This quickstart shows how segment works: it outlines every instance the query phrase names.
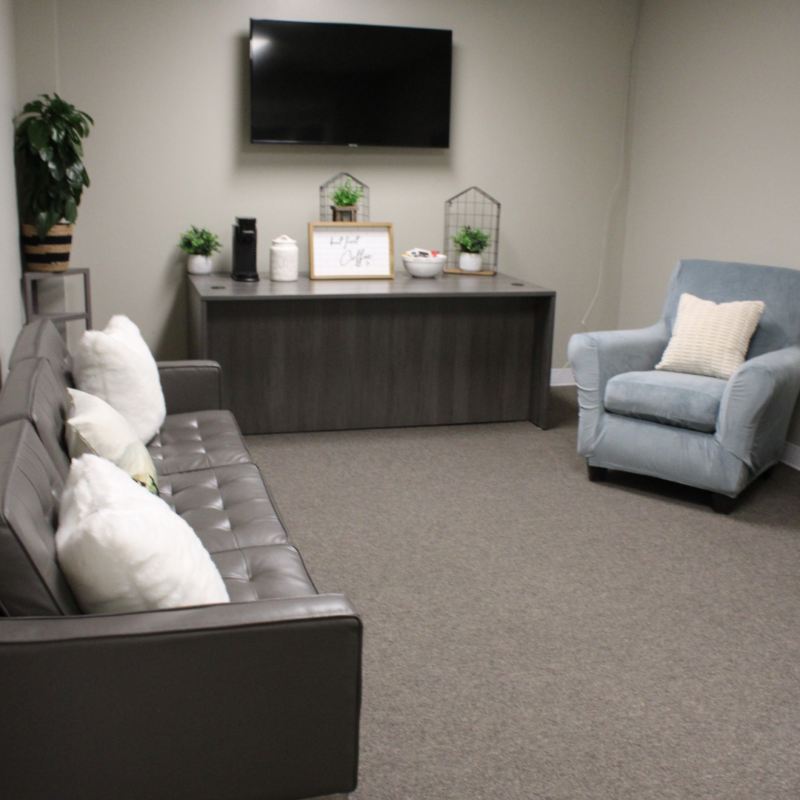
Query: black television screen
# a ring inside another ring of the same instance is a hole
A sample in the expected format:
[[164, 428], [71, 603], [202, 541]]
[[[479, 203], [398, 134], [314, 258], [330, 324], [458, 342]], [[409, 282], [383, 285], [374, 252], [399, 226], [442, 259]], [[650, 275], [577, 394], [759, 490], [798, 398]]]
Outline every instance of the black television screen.
[[287, 143], [444, 148], [449, 147], [452, 46], [452, 30], [330, 23], [317, 23], [251, 19], [250, 46], [251, 82], [251, 141], [257, 143]]

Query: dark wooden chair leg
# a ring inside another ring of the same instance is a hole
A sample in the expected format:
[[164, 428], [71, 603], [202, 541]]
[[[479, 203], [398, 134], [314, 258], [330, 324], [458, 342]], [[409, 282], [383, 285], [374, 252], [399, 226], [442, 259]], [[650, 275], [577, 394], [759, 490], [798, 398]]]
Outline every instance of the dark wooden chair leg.
[[608, 469], [603, 467], [594, 466], [590, 465], [587, 460], [587, 467], [588, 477], [590, 482], [601, 482], [606, 480], [608, 476]]
[[715, 512], [719, 514], [730, 514], [733, 510], [736, 504], [737, 498], [733, 498], [723, 494], [711, 492], [712, 507]]

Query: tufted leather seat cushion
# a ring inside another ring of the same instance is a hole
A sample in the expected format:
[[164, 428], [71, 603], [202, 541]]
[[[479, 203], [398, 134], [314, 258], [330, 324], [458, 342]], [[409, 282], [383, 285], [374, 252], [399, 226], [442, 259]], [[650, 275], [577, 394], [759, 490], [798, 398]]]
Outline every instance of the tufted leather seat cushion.
[[208, 410], [202, 411], [168, 415], [161, 429], [147, 446], [159, 476], [237, 464], [246, 464], [252, 462], [234, 417], [228, 410]]
[[232, 603], [261, 599], [310, 596], [317, 593], [297, 550], [289, 544], [287, 535], [263, 481], [258, 467], [252, 463], [226, 466], [162, 476], [160, 480], [160, 496], [191, 525], [212, 557], [224, 580]]
[[224, 580], [232, 603], [273, 598], [306, 597], [318, 594], [306, 570], [299, 552], [290, 544], [277, 544], [212, 553], [212, 558]]
[[195, 531], [208, 551], [213, 554], [238, 548], [287, 543], [288, 537], [255, 464], [244, 464], [163, 476], [159, 484], [159, 494]]

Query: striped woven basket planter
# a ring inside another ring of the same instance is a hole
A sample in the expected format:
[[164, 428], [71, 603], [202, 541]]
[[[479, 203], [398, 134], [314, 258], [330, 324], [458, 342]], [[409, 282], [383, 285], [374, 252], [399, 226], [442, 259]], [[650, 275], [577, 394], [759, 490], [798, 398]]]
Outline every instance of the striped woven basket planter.
[[22, 244], [23, 254], [28, 271], [41, 272], [62, 272], [68, 269], [71, 249], [74, 224], [57, 224], [52, 227], [44, 239], [39, 239], [34, 225], [22, 224]]

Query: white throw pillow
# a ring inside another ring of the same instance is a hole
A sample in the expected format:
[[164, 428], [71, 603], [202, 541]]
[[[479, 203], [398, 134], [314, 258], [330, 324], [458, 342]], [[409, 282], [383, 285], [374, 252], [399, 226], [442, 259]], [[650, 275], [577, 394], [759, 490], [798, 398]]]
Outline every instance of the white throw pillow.
[[109, 460], [154, 494], [158, 493], [157, 474], [151, 458], [144, 444], [121, 414], [99, 397], [74, 389], [68, 389], [71, 405], [65, 425], [65, 436], [70, 457], [74, 459], [86, 454], [98, 455]]
[[737, 301], [718, 304], [712, 301], [704, 300], [687, 293], [682, 293], [671, 338], [656, 369], [661, 370], [702, 375], [727, 380], [744, 361], [750, 342], [765, 308], [764, 301]]
[[89, 330], [83, 334], [73, 359], [73, 372], [77, 389], [102, 398], [124, 417], [144, 443], [149, 442], [161, 427], [166, 415], [166, 407], [156, 363], [137, 326], [123, 314], [112, 317], [104, 331]]
[[82, 610], [87, 613], [118, 613], [230, 602], [222, 577], [192, 528], [160, 498], [153, 495], [108, 460], [87, 454], [73, 461], [61, 500], [60, 521], [55, 540], [59, 563]]

